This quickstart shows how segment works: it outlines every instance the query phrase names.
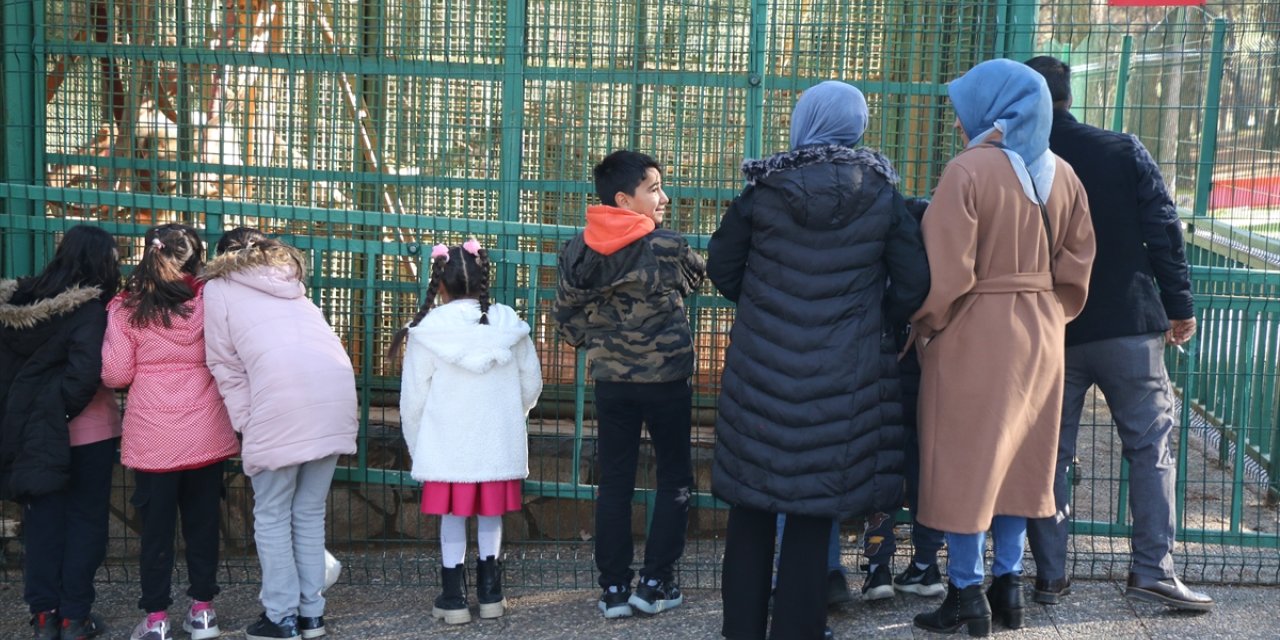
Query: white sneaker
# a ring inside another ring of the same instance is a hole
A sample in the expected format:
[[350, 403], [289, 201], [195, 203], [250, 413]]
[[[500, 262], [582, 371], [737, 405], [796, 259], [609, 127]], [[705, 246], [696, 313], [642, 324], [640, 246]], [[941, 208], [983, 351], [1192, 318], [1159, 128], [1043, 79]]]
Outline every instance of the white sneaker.
[[151, 620], [148, 614], [133, 630], [129, 640], [173, 640], [172, 630], [169, 622], [167, 618], [160, 618], [155, 620]]
[[199, 603], [204, 605], [197, 611], [197, 602], [193, 602], [183, 623], [183, 629], [191, 635], [192, 640], [207, 640], [220, 637], [220, 630], [218, 626], [216, 613], [211, 603]]

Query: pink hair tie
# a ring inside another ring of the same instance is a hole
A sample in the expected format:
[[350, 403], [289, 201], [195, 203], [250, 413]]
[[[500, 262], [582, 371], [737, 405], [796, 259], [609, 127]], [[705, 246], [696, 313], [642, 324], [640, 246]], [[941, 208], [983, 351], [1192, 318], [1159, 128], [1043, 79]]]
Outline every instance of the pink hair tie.
[[447, 246], [443, 244], [436, 244], [432, 249], [431, 254], [431, 258], [433, 261], [443, 256], [446, 262], [449, 260], [449, 250]]
[[151, 242], [152, 247], [156, 249], [156, 250], [160, 250], [165, 248], [165, 244], [157, 237], [154, 237]]
[[475, 238], [471, 238], [462, 244], [462, 248], [472, 255], [477, 257], [479, 251], [482, 247]]

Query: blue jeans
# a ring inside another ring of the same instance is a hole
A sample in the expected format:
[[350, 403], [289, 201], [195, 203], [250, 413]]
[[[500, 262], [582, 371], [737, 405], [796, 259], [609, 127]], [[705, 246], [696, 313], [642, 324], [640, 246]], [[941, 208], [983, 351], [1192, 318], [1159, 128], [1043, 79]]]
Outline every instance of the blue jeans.
[[[959, 588], [982, 584], [984, 577], [984, 554], [986, 533], [959, 534], [947, 532], [946, 537], [949, 552], [948, 575], [950, 583]], [[993, 536], [993, 575], [997, 577], [1008, 574], [1021, 574], [1027, 527], [1027, 518], [999, 515], [994, 517], [991, 528]]]

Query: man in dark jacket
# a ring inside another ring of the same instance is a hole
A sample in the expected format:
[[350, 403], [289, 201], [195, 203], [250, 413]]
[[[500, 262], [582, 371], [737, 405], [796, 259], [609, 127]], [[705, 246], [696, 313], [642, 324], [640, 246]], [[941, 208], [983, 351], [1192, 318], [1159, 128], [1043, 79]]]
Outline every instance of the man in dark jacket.
[[1068, 111], [1071, 103], [1069, 66], [1054, 58], [1042, 55], [1026, 63], [1046, 78], [1053, 99], [1054, 117], [1049, 148], [1072, 166], [1086, 190], [1098, 247], [1085, 308], [1066, 328], [1066, 364], [1063, 412], [1054, 487], [1058, 513], [1053, 517], [1029, 521], [1028, 536], [1036, 564], [1035, 601], [1055, 605], [1071, 588], [1065, 565], [1070, 510], [1066, 475], [1074, 456], [1082, 409], [1087, 390], [1095, 383], [1108, 402], [1130, 469], [1130, 504], [1133, 517], [1132, 561], [1125, 596], [1181, 609], [1209, 610], [1213, 600], [1188, 588], [1176, 577], [1172, 557], [1175, 528], [1174, 500], [1176, 464], [1169, 445], [1175, 421], [1170, 383], [1162, 356], [1164, 344], [1182, 345], [1194, 335], [1196, 323], [1180, 220], [1154, 160], [1135, 137], [1078, 123]]
[[[633, 607], [653, 615], [683, 603], [672, 569], [683, 552], [691, 486], [693, 482], [691, 457], [691, 386], [694, 358], [691, 330], [683, 301], [704, 279], [705, 263], [678, 232], [660, 228], [669, 199], [663, 191], [661, 167], [647, 155], [624, 149], [608, 155], [594, 170], [597, 192], [603, 204], [588, 208], [586, 230], [567, 242], [559, 255], [559, 280], [554, 314], [561, 334], [572, 347], [586, 347], [589, 372], [594, 381], [600, 475], [596, 514], [595, 554], [603, 593], [598, 606], [606, 618], [631, 616]], [[647, 426], [656, 457], [657, 492], [643, 566], [635, 591], [631, 592], [633, 543], [631, 532], [631, 510], [642, 424]]]

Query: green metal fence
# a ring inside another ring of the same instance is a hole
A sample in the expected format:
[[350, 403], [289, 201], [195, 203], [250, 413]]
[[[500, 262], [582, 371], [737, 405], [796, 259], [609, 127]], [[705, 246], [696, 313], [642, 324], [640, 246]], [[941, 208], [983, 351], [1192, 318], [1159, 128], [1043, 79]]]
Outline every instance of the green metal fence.
[[[1217, 133], [1220, 120], [1275, 118], [1275, 14], [1264, 0], [1169, 13], [1014, 0], [849, 2], [842, 0], [377, 0], [278, 2], [271, 0], [23, 0], [3, 8], [3, 167], [0, 260], [5, 277], [29, 273], [47, 260], [62, 228], [89, 219], [120, 235], [126, 264], [137, 260], [141, 231], [157, 221], [183, 220], [205, 230], [208, 240], [237, 225], [258, 226], [308, 251], [312, 263], [309, 292], [345, 342], [357, 369], [362, 421], [359, 454], [343, 461], [330, 503], [330, 543], [347, 564], [349, 581], [422, 583], [435, 580], [437, 522], [420, 515], [397, 425], [398, 364], [384, 356], [391, 334], [411, 315], [424, 288], [423, 247], [476, 235], [501, 265], [493, 293], [529, 318], [548, 385], [530, 421], [531, 474], [525, 511], [506, 519], [514, 584], [591, 586], [595, 424], [582, 359], [558, 340], [549, 319], [556, 250], [583, 222], [592, 165], [612, 149], [631, 146], [651, 153], [668, 167], [669, 222], [701, 248], [740, 185], [739, 162], [786, 148], [788, 113], [799, 91], [823, 79], [854, 81], [867, 95], [873, 118], [865, 141], [895, 159], [908, 194], [926, 195], [956, 146], [943, 84], [983, 58], [1050, 52], [1065, 56], [1078, 68], [1077, 105], [1085, 120], [1136, 132], [1156, 154], [1193, 220], [1197, 278], [1204, 338], [1184, 356], [1171, 354], [1183, 398], [1181, 515], [1184, 538], [1232, 549], [1184, 546], [1180, 557], [1195, 578], [1280, 582], [1274, 501], [1276, 424], [1274, 390], [1276, 327], [1259, 302], [1248, 315], [1226, 298], [1275, 294], [1268, 265], [1247, 263], [1215, 244], [1200, 250], [1200, 229], [1238, 223], [1209, 206], [1224, 165], [1240, 176], [1279, 176], [1261, 142], [1251, 161], [1242, 152], [1248, 136]], [[734, 311], [708, 287], [689, 304], [699, 353], [694, 436], [697, 492], [682, 580], [686, 585], [715, 585], [725, 519], [707, 490], [719, 369]], [[1098, 404], [1087, 436], [1092, 457], [1077, 478], [1077, 575], [1122, 572], [1127, 553], [1124, 474], [1105, 408]], [[243, 477], [231, 475], [225, 532], [229, 580], [255, 581], [249, 493]], [[108, 576], [127, 580], [137, 550], [126, 499], [130, 478], [119, 472]], [[1243, 471], [1251, 460], [1271, 469], [1269, 490]], [[639, 534], [651, 494], [639, 491], [635, 514]], [[652, 459], [642, 455], [641, 487], [652, 474]]]

